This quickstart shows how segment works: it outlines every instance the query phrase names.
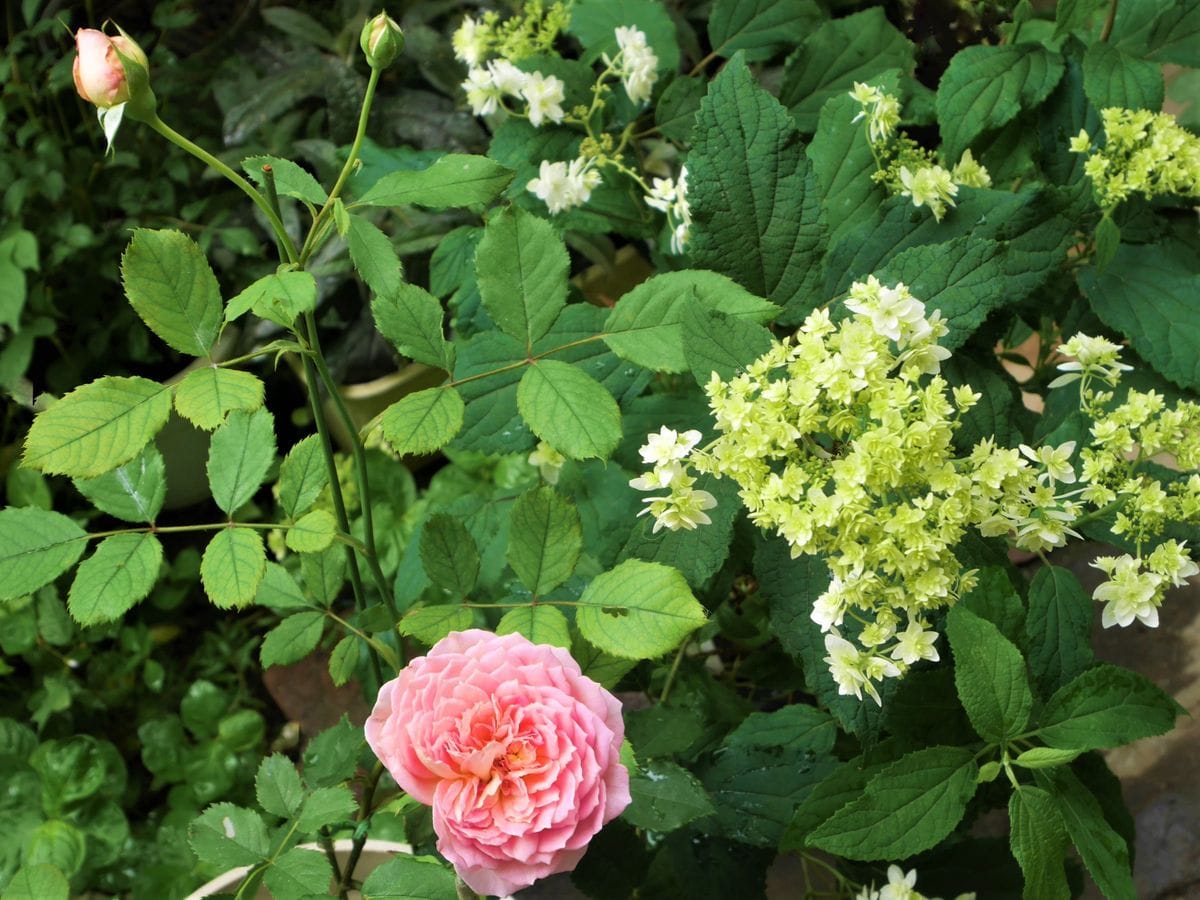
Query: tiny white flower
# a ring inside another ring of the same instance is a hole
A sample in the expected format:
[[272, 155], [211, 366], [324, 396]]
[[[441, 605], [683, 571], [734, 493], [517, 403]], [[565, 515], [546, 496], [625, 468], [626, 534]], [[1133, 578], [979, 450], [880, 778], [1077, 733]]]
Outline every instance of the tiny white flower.
[[494, 87], [503, 94], [515, 97], [520, 96], [526, 84], [527, 74], [519, 69], [510, 61], [503, 59], [498, 59], [489, 62], [487, 67]]
[[495, 84], [492, 75], [488, 69], [482, 68], [473, 68], [469, 70], [467, 79], [461, 84], [463, 88], [474, 115], [489, 115], [498, 109], [500, 97], [500, 93]]
[[559, 452], [549, 444], [544, 441], [540, 441], [534, 451], [531, 452], [527, 460], [529, 464], [538, 468], [540, 476], [547, 483], [553, 486], [557, 484], [564, 464], [566, 460], [564, 455]]
[[521, 94], [528, 104], [528, 114], [530, 123], [539, 128], [546, 119], [559, 124], [564, 118], [564, 111], [561, 105], [564, 99], [565, 84], [557, 77], [544, 75], [539, 72], [527, 73]]
[[477, 20], [468, 15], [463, 21], [452, 37], [452, 46], [455, 58], [471, 67], [476, 67], [480, 65], [486, 52], [485, 30]]
[[910, 870], [906, 875], [899, 866], [890, 865], [888, 869], [888, 884], [880, 890], [880, 900], [918, 900], [921, 896], [915, 889], [917, 874], [915, 869]]
[[927, 631], [916, 618], [910, 620], [907, 629], [897, 635], [897, 643], [891, 654], [892, 658], [900, 661], [908, 665], [912, 665], [923, 659], [937, 662], [940, 658], [935, 645], [938, 635], [933, 631]]
[[828, 664], [830, 673], [839, 687], [839, 695], [854, 695], [857, 699], [862, 700], [862, 690], [866, 679], [862, 671], [859, 650], [850, 642], [834, 632], [826, 634], [824, 643], [828, 656], [822, 660]]

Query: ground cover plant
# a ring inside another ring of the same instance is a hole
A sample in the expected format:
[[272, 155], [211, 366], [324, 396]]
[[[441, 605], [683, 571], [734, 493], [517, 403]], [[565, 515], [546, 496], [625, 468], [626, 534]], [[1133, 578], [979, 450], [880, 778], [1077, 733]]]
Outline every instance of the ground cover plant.
[[[1182, 708], [1152, 681], [1093, 657], [1091, 627], [1155, 628], [1171, 590], [1200, 573], [1200, 336], [1187, 326], [1200, 310], [1200, 144], [1187, 111], [1163, 112], [1167, 80], [1192, 78], [1200, 5], [1162, 0], [874, 5], [788, 0], [526, 2], [498, 7], [418, 3], [399, 21], [373, 9], [263, 7], [272, 38], [214, 79], [224, 113], [220, 136], [186, 133], [170, 53], [116, 22], [80, 22], [57, 76], [96, 112], [89, 157], [112, 167], [131, 147], [201, 164], [220, 192], [190, 201], [186, 168], [173, 175], [168, 213], [130, 217], [107, 305], [122, 303], [140, 352], [105, 360], [59, 338], [71, 365], [38, 365], [56, 327], [52, 269], [70, 262], [70, 220], [26, 204], [33, 185], [5, 195], [19, 219], [0, 232], [8, 474], [0, 527], [0, 780], [2, 897], [50, 899], [85, 892], [180, 898], [209, 878], [245, 866], [235, 895], [463, 898], [506, 895], [563, 872], [589, 898], [765, 897], [767, 870], [784, 855], [799, 862], [788, 896], [1069, 898], [1088, 876], [1106, 897], [1133, 898], [1133, 824], [1101, 752], [1171, 730]], [[370, 716], [299, 734], [262, 692], [263, 672], [307, 661], [364, 695]], [[57, 168], [79, 149], [38, 150], [37, 93], [14, 91], [28, 119], [5, 164]], [[364, 413], [353, 405], [368, 356], [404, 373], [409, 390]], [[1082, 540], [1104, 545], [1092, 564], [1104, 578], [1091, 594], [1051, 554]], [[401, 839], [413, 848], [366, 872], [359, 862], [369, 838]], [[189, 428], [198, 498], [178, 499], [186, 474], [169, 429]], [[29, 55], [50, 28], [25, 4]], [[156, 14], [163, 30], [187, 11], [167, 3]]]

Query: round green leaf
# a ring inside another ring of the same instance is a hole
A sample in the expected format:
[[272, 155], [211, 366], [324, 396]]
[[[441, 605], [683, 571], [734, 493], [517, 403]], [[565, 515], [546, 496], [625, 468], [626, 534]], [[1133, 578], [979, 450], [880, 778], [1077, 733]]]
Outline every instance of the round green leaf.
[[230, 527], [221, 530], [211, 539], [205, 550], [201, 564], [201, 579], [206, 592], [212, 602], [220, 608], [242, 607], [253, 601], [266, 568], [266, 555], [261, 536], [252, 529]]
[[306, 514], [288, 528], [285, 534], [286, 546], [297, 552], [318, 552], [328, 547], [334, 540], [337, 530], [336, 521], [330, 512], [318, 508]]
[[621, 435], [620, 412], [615, 400], [594, 378], [572, 365], [557, 360], [543, 359], [529, 365], [519, 384], [517, 394], [518, 407], [522, 416], [535, 434], [572, 459], [607, 458], [619, 443]]
[[465, 406], [457, 390], [448, 386], [428, 389], [409, 395], [391, 406], [380, 416], [379, 425], [386, 440], [396, 452], [402, 455], [429, 453], [439, 449], [455, 437], [462, 426]]
[[201, 429], [212, 431], [222, 424], [229, 412], [236, 410], [253, 411], [263, 404], [264, 386], [261, 380], [251, 373], [205, 365], [190, 372], [176, 387], [175, 406], [179, 414]]
[[707, 620], [704, 609], [696, 600], [681, 573], [668, 566], [636, 560], [627, 560], [615, 568], [594, 578], [581, 596], [576, 622], [584, 638], [600, 649], [615, 656], [633, 659], [653, 658], [667, 653]]

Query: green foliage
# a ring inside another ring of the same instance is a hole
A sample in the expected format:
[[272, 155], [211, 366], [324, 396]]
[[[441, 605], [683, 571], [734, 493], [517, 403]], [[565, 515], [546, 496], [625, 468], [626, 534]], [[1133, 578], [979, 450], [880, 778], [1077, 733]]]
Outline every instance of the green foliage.
[[511, 171], [492, 160], [482, 157], [447, 153], [427, 168], [419, 171], [399, 171], [386, 175], [377, 182], [360, 198], [359, 202], [366, 205], [382, 206], [419, 205], [433, 210], [487, 204], [499, 196], [512, 179]]
[[285, 513], [292, 518], [298, 517], [314, 503], [328, 484], [328, 470], [325, 465], [321, 448], [321, 436], [311, 435], [293, 445], [281, 463], [278, 484], [280, 502]]
[[346, 234], [348, 248], [352, 262], [366, 283], [377, 296], [391, 295], [402, 287], [403, 268], [390, 239], [384, 232], [363, 217], [350, 215]]
[[1156, 112], [1162, 108], [1164, 93], [1163, 77], [1161, 67], [1151, 62], [1135, 58], [1109, 43], [1096, 43], [1089, 46], [1083, 57], [1083, 87], [1088, 100], [1097, 110], [1112, 107], [1135, 109], [1145, 109]]
[[517, 407], [533, 433], [571, 459], [608, 458], [621, 438], [620, 411], [615, 401], [602, 385], [584, 371], [567, 363], [552, 359], [533, 362], [522, 376], [517, 389]]
[[430, 580], [454, 596], [465, 597], [474, 589], [479, 571], [479, 554], [473, 538], [461, 521], [446, 515], [436, 515], [428, 521], [421, 533], [420, 552], [422, 563]]
[[317, 206], [323, 204], [327, 198], [327, 194], [314, 177], [298, 165], [290, 160], [269, 156], [252, 156], [242, 160], [241, 167], [259, 186], [264, 186], [267, 182], [264, 166], [270, 166], [272, 177], [279, 195], [293, 197]]
[[1033, 699], [1025, 669], [1025, 662], [1018, 649], [990, 622], [960, 606], [954, 608], [947, 617], [946, 630], [955, 659], [955, 680], [959, 696], [977, 733], [986, 740], [1001, 741], [1010, 739], [1023, 732], [1029, 720]]
[[490, 218], [476, 253], [477, 278], [483, 305], [501, 330], [525, 344], [527, 350], [550, 329], [566, 301], [566, 279], [568, 260], [565, 248], [555, 230], [549, 223], [517, 208], [509, 207]]
[[397, 855], [373, 871], [363, 883], [362, 890], [364, 900], [457, 900], [458, 896], [453, 873], [433, 858]]
[[439, 449], [452, 440], [462, 427], [465, 409], [463, 400], [457, 389], [447, 386], [428, 389], [411, 394], [389, 407], [380, 417], [379, 424], [386, 442], [399, 454], [413, 454], [428, 453]]
[[69, 593], [68, 606], [73, 618], [83, 626], [119, 620], [125, 612], [148, 595], [158, 578], [163, 558], [162, 545], [153, 534], [116, 534], [100, 542], [92, 556], [80, 564]]
[[507, 559], [514, 572], [534, 595], [545, 595], [568, 579], [575, 569], [582, 547], [582, 533], [578, 511], [552, 490], [542, 487], [522, 495], [513, 506], [510, 522], [510, 537]]
[[32, 592], [55, 579], [78, 561], [86, 548], [84, 531], [67, 516], [47, 510], [28, 507], [0, 509], [0, 599], [10, 600]]
[[1037, 787], [1025, 785], [1012, 792], [1009, 802], [1010, 840], [1013, 854], [1020, 864], [1025, 878], [1023, 897], [1027, 900], [1042, 898], [1049, 900], [1065, 900], [1072, 895], [1063, 870], [1063, 856], [1067, 842], [1065, 827], [1051, 795]]
[[594, 578], [580, 597], [576, 622], [585, 639], [600, 649], [616, 656], [630, 658], [649, 658], [668, 653], [706, 620], [705, 613], [678, 571], [664, 565], [636, 560], [626, 560], [613, 569]]
[[1028, 615], [1025, 622], [1023, 648], [1036, 684], [1044, 696], [1048, 696], [1091, 666], [1093, 657], [1090, 641], [1092, 628], [1092, 602], [1073, 575], [1065, 569], [1049, 566], [1038, 571], [1030, 587]]
[[779, 50], [788, 48], [800, 42], [822, 15], [820, 8], [810, 0], [719, 0], [714, 4], [707, 28], [714, 54], [728, 57], [739, 51], [743, 51], [747, 60], [767, 59]]
[[637, 827], [663, 833], [673, 831], [697, 819], [713, 814], [716, 810], [706, 790], [690, 772], [678, 765], [664, 760], [651, 762], [630, 778], [630, 792], [633, 800], [622, 815], [624, 819]]
[[264, 575], [266, 564], [265, 550], [261, 536], [253, 530], [230, 526], [217, 532], [205, 548], [200, 568], [200, 575], [204, 589], [210, 600], [220, 608], [232, 608], [244, 606], [253, 601]]
[[208, 477], [214, 500], [220, 508], [230, 516], [251, 499], [258, 490], [275, 458], [275, 441], [272, 416], [266, 410], [260, 409], [250, 413], [236, 411], [229, 415], [224, 424], [214, 432], [210, 446], [207, 465]]
[[633, 25], [646, 34], [647, 42], [655, 49], [660, 70], [675, 71], [680, 63], [676, 28], [668, 11], [658, 0], [580, 0], [573, 6], [569, 29], [585, 47], [585, 60], [597, 60], [603, 52], [613, 56], [617, 50], [614, 32], [616, 27]]
[[378, 291], [371, 305], [377, 328], [400, 352], [419, 362], [449, 371], [454, 369], [454, 347], [443, 335], [443, 313], [441, 305], [435, 297], [417, 286], [409, 284], [399, 284], [389, 292]]
[[251, 373], [230, 369], [205, 366], [191, 371], [176, 387], [175, 406], [177, 412], [198, 427], [210, 431], [222, 425], [230, 412], [236, 410], [252, 412], [263, 406], [264, 386], [261, 380]]
[[249, 312], [288, 328], [303, 314], [315, 308], [317, 293], [316, 282], [310, 273], [298, 271], [288, 271], [261, 277], [228, 301], [225, 311], [225, 321], [234, 321]]
[[1075, 750], [1114, 747], [1170, 730], [1182, 708], [1168, 695], [1152, 683], [1133, 672], [1115, 666], [1101, 664], [1084, 672], [1063, 686], [1050, 697], [1040, 715], [1038, 736], [1052, 747]]

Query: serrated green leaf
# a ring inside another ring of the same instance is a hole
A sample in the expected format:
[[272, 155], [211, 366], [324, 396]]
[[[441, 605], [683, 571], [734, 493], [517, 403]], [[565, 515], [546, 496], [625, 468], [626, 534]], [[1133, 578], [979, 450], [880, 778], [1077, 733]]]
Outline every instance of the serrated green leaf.
[[306, 510], [318, 497], [328, 483], [328, 470], [324, 458], [320, 435], [314, 434], [305, 438], [294, 445], [281, 463], [278, 484], [280, 504], [288, 517], [295, 518]]
[[277, 563], [269, 562], [266, 566], [255, 597], [255, 603], [275, 609], [287, 611], [299, 609], [311, 609], [313, 604], [303, 593], [292, 574]]
[[363, 900], [459, 900], [454, 873], [432, 857], [411, 857], [397, 855], [370, 873], [362, 885]]
[[35, 863], [24, 865], [18, 869], [6, 886], [3, 894], [4, 900], [68, 900], [70, 893], [70, 883], [57, 867], [49, 863]]
[[193, 356], [207, 356], [219, 332], [221, 321], [221, 300], [219, 286], [201, 248], [190, 238], [179, 231], [136, 229], [133, 238], [122, 257], [121, 269], [124, 288], [131, 305], [150, 329], [172, 348]]
[[391, 294], [401, 286], [403, 267], [390, 238], [381, 230], [361, 215], [349, 216], [347, 238], [350, 255], [354, 266], [376, 296]]
[[472, 536], [460, 519], [444, 514], [435, 514], [426, 522], [420, 537], [420, 554], [423, 566], [431, 581], [457, 597], [464, 598], [474, 589], [478, 577], [480, 561], [478, 549]]
[[1076, 577], [1069, 571], [1059, 567], [1048, 566], [1040, 568], [1030, 587], [1023, 645], [1031, 672], [1043, 696], [1049, 695], [1091, 666], [1093, 659], [1091, 643], [1093, 602], [1083, 590]]
[[690, 140], [696, 114], [707, 91], [707, 81], [699, 77], [687, 76], [678, 76], [667, 85], [660, 96], [654, 112], [656, 125], [663, 136], [676, 141], [684, 142]]
[[320, 641], [324, 629], [325, 615], [322, 611], [304, 611], [291, 614], [266, 634], [260, 649], [260, 659], [263, 666], [288, 665], [299, 661], [312, 652]]
[[[293, 847], [274, 860], [265, 873], [264, 880], [275, 900], [305, 900], [315, 895], [327, 894], [334, 872], [322, 851]], [[286, 8], [276, 7], [274, 9], [281, 10]]]
[[0, 509], [0, 600], [10, 600], [32, 593], [52, 581], [76, 563], [86, 549], [86, 532], [73, 521], [60, 513], [31, 507]]
[[619, 442], [621, 436], [620, 413], [615, 400], [595, 379], [573, 365], [553, 359], [542, 359], [530, 365], [522, 377], [517, 390], [518, 409], [532, 432], [571, 459], [608, 458]]
[[331, 546], [324, 551], [317, 553], [303, 554], [301, 558], [301, 578], [305, 589], [319, 604], [328, 605], [335, 601], [344, 584], [345, 579], [346, 555], [344, 547]]
[[342, 686], [352, 679], [359, 659], [358, 638], [353, 635], [347, 635], [338, 642], [331, 653], [328, 666], [330, 677], [335, 686]]
[[470, 628], [475, 620], [470, 609], [456, 604], [411, 608], [402, 615], [398, 625], [399, 633], [417, 638], [424, 644], [432, 645], [452, 632]]
[[231, 516], [257, 493], [275, 457], [275, 441], [272, 416], [265, 408], [248, 413], [240, 410], [230, 413], [223, 425], [214, 432], [210, 444], [207, 465], [208, 478], [214, 500], [221, 509]]
[[385, 439], [395, 452], [401, 455], [430, 453], [439, 449], [452, 440], [462, 427], [465, 408], [462, 397], [454, 387], [444, 386], [423, 390], [405, 397], [385, 410], [378, 422]]
[[1013, 738], [1025, 729], [1032, 706], [1032, 696], [1026, 675], [1024, 661], [1018, 649], [1000, 633], [996, 626], [958, 605], [947, 615], [946, 632], [955, 658], [955, 681], [959, 696], [977, 733], [986, 740], [1000, 741]]
[[283, 196], [287, 196], [306, 201], [318, 207], [324, 204], [327, 198], [326, 192], [312, 175], [295, 163], [289, 160], [270, 156], [252, 156], [241, 161], [241, 168], [262, 188], [266, 183], [266, 176], [263, 170], [263, 165], [269, 165], [272, 171], [277, 193]]
[[246, 865], [253, 865], [265, 858], [269, 851], [268, 837], [264, 823], [256, 812], [228, 803], [217, 803], [208, 808], [188, 826], [189, 842], [193, 850], [202, 861], [220, 870]]
[[341, 785], [318, 788], [305, 799], [298, 819], [298, 830], [307, 833], [314, 832], [320, 828], [351, 817], [356, 809], [357, 804], [353, 795], [347, 787]]
[[707, 29], [714, 54], [727, 58], [739, 50], [745, 51], [746, 60], [767, 59], [776, 52], [800, 43], [822, 16], [822, 11], [813, 0], [717, 0], [708, 19]]
[[779, 95], [780, 102], [786, 107], [802, 131], [811, 132], [817, 130], [821, 108], [832, 98], [848, 93], [856, 82], [871, 83], [878, 74], [891, 69], [907, 73], [913, 70], [916, 47], [890, 23], [883, 8], [872, 7], [848, 16], [827, 21], [802, 36], [803, 42], [787, 59]]
[[425, 169], [417, 171], [407, 170], [395, 171], [384, 176], [365, 193], [359, 202], [366, 205], [379, 206], [416, 205], [436, 210], [489, 204], [499, 196], [512, 180], [513, 174], [508, 168], [486, 157], [460, 154], [447, 154]]
[[1135, 57], [1200, 69], [1200, 3], [1195, 0], [1139, 0], [1118, 6], [1111, 36], [1112, 42]]
[[607, 344], [620, 357], [654, 371], [681, 372], [689, 369], [684, 348], [682, 325], [687, 306], [697, 303], [707, 308], [762, 324], [769, 322], [780, 312], [778, 307], [753, 295], [727, 277], [706, 271], [686, 270], [653, 276], [623, 296], [605, 320], [604, 337]]
[[584, 60], [590, 62], [597, 60], [605, 53], [614, 58], [619, 48], [615, 39], [615, 28], [623, 26], [635, 26], [646, 35], [647, 42], [658, 56], [658, 69], [673, 71], [679, 67], [679, 42], [676, 36], [676, 28], [666, 8], [657, 0], [578, 0], [573, 4], [568, 31], [577, 37], [585, 49]]
[[568, 621], [561, 611], [550, 605], [541, 604], [511, 609], [502, 617], [496, 627], [496, 634], [501, 635], [520, 633], [535, 644], [547, 644], [561, 647], [570, 650], [571, 644]]
[[798, 850], [806, 846], [808, 835], [838, 811], [863, 795], [866, 785], [885, 765], [881, 764], [865, 766], [861, 756], [841, 764], [815, 786], [796, 811], [794, 816], [782, 835], [779, 846], [781, 850]]
[[73, 618], [83, 626], [118, 620], [131, 608], [149, 594], [158, 578], [163, 556], [162, 543], [152, 534], [119, 534], [104, 538], [91, 557], [81, 563], [69, 592], [68, 607]]
[[510, 534], [507, 559], [517, 576], [536, 596], [543, 596], [568, 579], [576, 566], [582, 547], [582, 533], [578, 511], [551, 488], [540, 487], [521, 495], [513, 507], [510, 520]]
[[309, 511], [285, 531], [285, 542], [289, 549], [303, 553], [312, 553], [322, 551], [331, 545], [337, 533], [337, 524], [332, 514], [322, 509]]
[[805, 749], [819, 755], [831, 753], [838, 733], [836, 721], [829, 713], [816, 707], [800, 704], [795, 704], [770, 712], [753, 712], [722, 742], [729, 748], [747, 747], [754, 748], [788, 747]]
[[810, 309], [819, 302], [813, 294], [821, 278], [820, 264], [827, 238], [817, 187], [797, 129], [784, 108], [758, 84], [740, 57], [732, 59], [713, 82], [697, 116], [688, 162], [690, 211], [693, 220], [687, 249], [696, 266], [727, 275], [752, 293], [780, 304], [793, 303]]
[[264, 386], [261, 380], [251, 373], [212, 366], [203, 366], [192, 371], [176, 386], [175, 407], [180, 415], [202, 429], [211, 431], [222, 424], [230, 411], [237, 410], [252, 412], [263, 405]]
[[1157, 113], [1162, 108], [1164, 96], [1164, 83], [1161, 65], [1132, 57], [1108, 42], [1097, 42], [1088, 47], [1082, 61], [1085, 96], [1098, 111], [1110, 107], [1149, 110]]
[[279, 753], [275, 753], [263, 759], [258, 768], [255, 780], [256, 797], [259, 804], [265, 811], [282, 818], [290, 818], [298, 811], [304, 798], [304, 790], [294, 764], [286, 757]]
[[351, 724], [344, 714], [335, 725], [328, 728], [312, 739], [304, 750], [302, 771], [305, 782], [311, 788], [330, 787], [349, 780], [357, 769], [357, 760], [364, 741], [362, 729]]
[[624, 819], [637, 827], [660, 833], [667, 833], [717, 811], [703, 785], [689, 771], [674, 763], [664, 760], [652, 760], [630, 778], [629, 788], [633, 800], [621, 815]]
[[1034, 771], [1038, 785], [1050, 794], [1065, 824], [1067, 832], [1078, 851], [1081, 858], [1104, 896], [1110, 900], [1134, 900], [1136, 894], [1132, 878], [1129, 848], [1125, 840], [1115, 832], [1106, 819], [1102, 808], [1094, 795], [1068, 767]]
[[[1112, 263], [1102, 272], [1087, 266], [1078, 273], [1078, 282], [1091, 307], [1104, 323], [1126, 335], [1139, 355], [1153, 366], [1155, 370], [1178, 385], [1200, 391], [1200, 334], [1194, 329], [1178, 327], [1178, 323], [1195, 321], [1200, 314], [1200, 274], [1177, 257], [1154, 245], [1122, 245], [1116, 252]], [[1152, 255], [1156, 262], [1148, 267], [1143, 261]]]
[[635, 560], [626, 560], [613, 569], [594, 578], [580, 597], [575, 623], [585, 639], [600, 649], [615, 656], [633, 659], [653, 658], [667, 653], [707, 620], [704, 609], [696, 600], [683, 577], [677, 570], [663, 565]]
[[970, 749], [958, 747], [932, 747], [916, 751], [887, 766], [870, 779], [862, 796], [840, 809], [809, 835], [807, 844], [851, 859], [864, 860], [887, 860], [907, 857], [935, 846], [956, 827], [976, 789], [977, 768]]
[[939, 83], [937, 94], [937, 113], [942, 136], [948, 155], [956, 160], [976, 137], [988, 130], [995, 129], [1014, 119], [1024, 109], [1032, 109], [1045, 100], [1063, 75], [1064, 63], [1061, 56], [1035, 42], [997, 46], [972, 45], [956, 53]]
[[511, 207], [503, 210], [489, 220], [476, 254], [477, 278], [483, 305], [501, 330], [525, 344], [527, 350], [550, 329], [566, 301], [569, 259], [561, 237], [550, 223], [518, 208]]
[[233, 608], [245, 606], [253, 601], [264, 575], [266, 564], [265, 548], [260, 533], [246, 528], [228, 527], [218, 532], [210, 541], [203, 554], [200, 571], [203, 586], [210, 600], [219, 608]]
[[683, 333], [686, 358], [697, 383], [703, 387], [714, 373], [727, 381], [772, 347], [774, 342], [769, 330], [752, 322], [691, 303], [686, 309], [683, 324]]
[[1021, 753], [1012, 760], [1013, 764], [1029, 769], [1052, 768], [1070, 763], [1081, 754], [1081, 750], [1064, 750], [1047, 747], [1035, 747]]
[[443, 331], [443, 311], [441, 303], [433, 296], [418, 286], [405, 283], [386, 293], [378, 293], [370, 305], [378, 331], [401, 353], [416, 361], [452, 372], [454, 365], [454, 347], [445, 337]]
[[314, 277], [306, 271], [286, 271], [265, 276], [257, 280], [228, 301], [225, 311], [226, 322], [234, 321], [249, 311], [289, 329], [299, 316], [316, 308], [317, 289]]
[[1051, 747], [1081, 751], [1091, 749], [1116, 747], [1142, 738], [1165, 733], [1171, 729], [1181, 709], [1175, 700], [1151, 682], [1136, 673], [1113, 665], [1101, 664], [1080, 674], [1057, 691], [1043, 707], [1037, 736]]
[[97, 477], [133, 459], [165, 424], [170, 414], [172, 402], [170, 389], [146, 378], [107, 376], [75, 389], [35, 418], [25, 440], [24, 464], [49, 474], [62, 474], [80, 478]]
[[1067, 835], [1062, 819], [1051, 796], [1045, 790], [1029, 785], [1022, 785], [1012, 793], [1009, 800], [1010, 844], [1014, 856], [1020, 864], [1024, 878], [1023, 900], [1066, 900], [1072, 895], [1063, 868], [1063, 857], [1066, 849]]

